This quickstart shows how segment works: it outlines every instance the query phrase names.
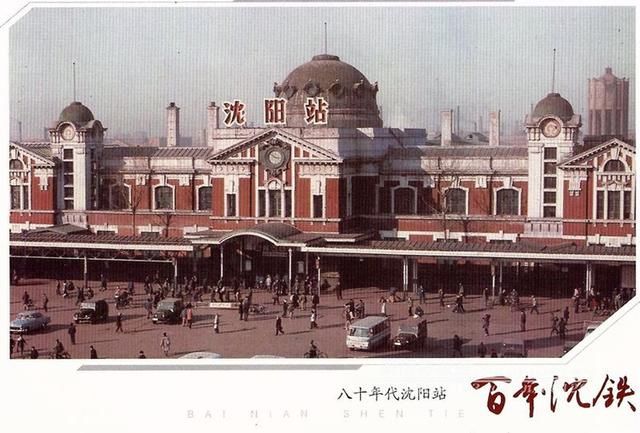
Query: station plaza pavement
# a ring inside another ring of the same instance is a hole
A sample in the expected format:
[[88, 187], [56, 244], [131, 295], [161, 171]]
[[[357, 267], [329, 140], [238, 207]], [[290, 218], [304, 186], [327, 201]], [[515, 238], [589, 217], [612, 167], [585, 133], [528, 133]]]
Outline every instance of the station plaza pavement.
[[[495, 306], [487, 311], [482, 297], [477, 295], [467, 296], [464, 303], [466, 314], [453, 313], [454, 293], [446, 293], [445, 308], [440, 307], [437, 294], [428, 293], [424, 308], [428, 324], [428, 338], [426, 347], [418, 352], [393, 350], [387, 346], [372, 352], [350, 351], [346, 346], [343, 313], [343, 304], [351, 298], [356, 302], [361, 299], [365, 302], [367, 314], [380, 314], [379, 298], [388, 294], [387, 290], [373, 287], [343, 290], [343, 300], [337, 300], [334, 292], [321, 295], [318, 319], [319, 329], [310, 330], [310, 311], [296, 310], [294, 318], [282, 318], [285, 335], [275, 336], [275, 316], [282, 313], [281, 305], [272, 305], [271, 294], [260, 290], [254, 291], [253, 302], [267, 307], [264, 314], [250, 314], [248, 321], [240, 321], [237, 310], [214, 310], [205, 305], [194, 308], [194, 323], [191, 330], [179, 324], [153, 325], [142, 305], [145, 297], [141, 283], [135, 285], [134, 305], [122, 309], [124, 333], [115, 333], [115, 317], [117, 313], [113, 298], [116, 286], [126, 288], [126, 283], [110, 282], [108, 291], [96, 293], [94, 299], [106, 299], [109, 303], [109, 319], [107, 323], [77, 325], [76, 344], [71, 345], [67, 330], [77, 308], [75, 295], [65, 299], [55, 293], [55, 280], [30, 279], [11, 286], [11, 319], [23, 309], [21, 299], [25, 289], [34, 301], [37, 308], [41, 310], [43, 294], [48, 295], [51, 322], [47, 330], [26, 335], [25, 358], [32, 344], [38, 349], [41, 358], [48, 358], [58, 337], [73, 358], [89, 358], [90, 345], [94, 346], [100, 358], [135, 358], [142, 349], [148, 358], [165, 358], [159, 345], [164, 331], [171, 339], [170, 357], [178, 357], [190, 352], [203, 351], [219, 353], [224, 358], [249, 358], [255, 355], [266, 355], [299, 358], [307, 351], [311, 340], [330, 358], [374, 357], [385, 358], [428, 357], [453, 357], [452, 338], [457, 333], [464, 341], [462, 351], [464, 357], [477, 357], [477, 346], [482, 340], [488, 348], [497, 347], [506, 339], [526, 339], [530, 357], [558, 357], [563, 355], [564, 341], [557, 336], [550, 337], [551, 313], [559, 315], [566, 305], [571, 308], [566, 340], [580, 340], [584, 336], [584, 321], [601, 320], [588, 311], [574, 314], [571, 299], [538, 297], [539, 315], [527, 313], [526, 332], [520, 332], [520, 313], [512, 311], [509, 306]], [[408, 315], [408, 304], [404, 302], [387, 303], [387, 313], [390, 317], [392, 337], [397, 333], [399, 325], [414, 322]], [[482, 327], [482, 316], [487, 313], [491, 314], [490, 336], [485, 337]], [[220, 333], [215, 335], [212, 324], [215, 311], [220, 315]], [[528, 305], [529, 297], [520, 297], [524, 305]], [[419, 305], [417, 294], [413, 296], [415, 306]], [[100, 285], [93, 281], [90, 286], [96, 288]], [[14, 351], [14, 358], [22, 357]], [[203, 299], [209, 301], [208, 293]]]

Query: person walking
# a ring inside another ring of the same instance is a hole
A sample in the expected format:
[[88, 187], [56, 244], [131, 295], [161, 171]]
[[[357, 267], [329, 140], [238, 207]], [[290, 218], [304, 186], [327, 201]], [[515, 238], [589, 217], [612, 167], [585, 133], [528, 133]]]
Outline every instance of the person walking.
[[485, 314], [482, 318], [482, 327], [486, 336], [489, 336], [489, 330], [491, 314]]
[[559, 322], [558, 323], [558, 333], [560, 337], [560, 338], [565, 339], [566, 337], [566, 328], [567, 322], [563, 319], [565, 318], [560, 318]]
[[318, 294], [316, 292], [312, 297], [312, 308], [317, 309], [320, 301], [320, 298]]
[[441, 286], [438, 291], [439, 299], [439, 303], [441, 308], [443, 308], [445, 307], [444, 298], [444, 292]]
[[93, 345], [90, 345], [90, 359], [98, 359], [97, 351], [96, 350]]
[[216, 313], [214, 317], [213, 323], [214, 331], [217, 334], [219, 334], [219, 314]]
[[558, 317], [553, 313], [552, 312], [551, 323], [551, 327], [550, 336], [553, 336], [554, 334], [559, 335], [559, 327], [558, 329], [559, 322], [558, 324], [559, 320]]
[[39, 357], [39, 353], [35, 347], [36, 346], [32, 346], [30, 352], [29, 358], [32, 359], [38, 359]]
[[17, 351], [19, 351], [21, 356], [25, 355], [24, 354], [24, 349], [27, 342], [26, 341], [22, 335], [20, 335], [16, 342], [17, 347]]
[[118, 331], [124, 333], [122, 324], [123, 320], [123, 316], [121, 312], [116, 316], [116, 328], [115, 332], [117, 333]]
[[426, 290], [422, 284], [421, 284], [418, 289], [419, 297], [419, 301], [422, 306], [425, 302], [426, 292]]
[[461, 338], [456, 334], [455, 334], [453, 338], [453, 355], [455, 358], [457, 354], [459, 357], [463, 357], [463, 355], [461, 351], [462, 345], [463, 343]]
[[193, 319], [193, 309], [191, 305], [189, 305], [187, 309], [186, 315], [186, 319], [187, 325], [189, 329], [192, 329]]
[[280, 315], [278, 315], [277, 317], [276, 315], [275, 328], [275, 335], [277, 336], [280, 334], [284, 334], [284, 331], [282, 327], [282, 320]]
[[568, 323], [570, 314], [568, 305], [566, 306], [563, 312], [563, 318], [566, 326]]
[[526, 330], [526, 313], [524, 307], [522, 310], [521, 308], [520, 321], [520, 330], [521, 332], [525, 332]]
[[487, 352], [486, 346], [485, 346], [483, 342], [480, 342], [480, 343], [477, 350], [478, 354], [479, 357], [483, 358], [486, 356]]
[[43, 296], [42, 304], [43, 306], [43, 310], [46, 312], [48, 312], [48, 306], [49, 300], [46, 294], [46, 292]]
[[530, 314], [533, 314], [534, 310], [539, 316], [539, 313], [537, 299], [534, 295], [531, 295], [531, 302], [532, 308], [531, 306]]
[[387, 300], [385, 297], [381, 297], [380, 301], [381, 303], [381, 313], [383, 316], [387, 316]]
[[285, 298], [283, 301], [282, 308], [282, 316], [285, 317], [287, 315], [288, 311], [288, 302]]
[[71, 322], [69, 327], [68, 329], [68, 333], [70, 337], [71, 343], [73, 345], [75, 345], [76, 340], [75, 338], [77, 329], [76, 328], [73, 322]]
[[318, 328], [317, 321], [317, 314], [315, 309], [313, 309], [311, 310], [310, 321], [310, 329]]
[[[341, 300], [343, 299], [342, 295], [342, 291], [341, 284], [339, 283], [337, 283], [335, 288], [336, 298], [337, 300]], [[318, 283], [319, 285], [319, 282]]]
[[165, 331], [161, 340], [160, 346], [166, 358], [167, 356], [168, 358], [171, 346], [171, 342], [169, 337]]
[[414, 302], [410, 295], [409, 297], [408, 295], [407, 303], [408, 305], [408, 316], [411, 317], [413, 316], [413, 302]]

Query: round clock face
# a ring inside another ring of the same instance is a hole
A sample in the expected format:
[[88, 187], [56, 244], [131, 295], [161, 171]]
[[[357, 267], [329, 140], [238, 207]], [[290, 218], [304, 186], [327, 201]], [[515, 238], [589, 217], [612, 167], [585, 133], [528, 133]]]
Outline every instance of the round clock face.
[[283, 153], [280, 149], [274, 149], [268, 153], [267, 156], [269, 163], [275, 167], [279, 167], [284, 161], [285, 157]]
[[74, 128], [70, 126], [66, 126], [62, 131], [61, 136], [62, 134], [62, 138], [66, 140], [70, 140], [74, 138], [75, 134]]
[[547, 137], [555, 137], [559, 135], [560, 131], [560, 126], [557, 121], [553, 120], [549, 120], [543, 125], [542, 130], [543, 134]]

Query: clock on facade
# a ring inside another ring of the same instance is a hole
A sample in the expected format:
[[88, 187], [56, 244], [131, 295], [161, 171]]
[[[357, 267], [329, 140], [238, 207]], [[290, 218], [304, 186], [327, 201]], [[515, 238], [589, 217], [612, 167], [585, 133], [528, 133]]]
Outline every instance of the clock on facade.
[[542, 126], [542, 132], [545, 137], [554, 138], [552, 137], [557, 137], [559, 134], [561, 129], [559, 123], [555, 120], [551, 119], [546, 121], [545, 122]]
[[75, 131], [73, 127], [71, 126], [67, 126], [62, 130], [61, 134], [63, 139], [68, 141], [73, 139], [75, 135]]

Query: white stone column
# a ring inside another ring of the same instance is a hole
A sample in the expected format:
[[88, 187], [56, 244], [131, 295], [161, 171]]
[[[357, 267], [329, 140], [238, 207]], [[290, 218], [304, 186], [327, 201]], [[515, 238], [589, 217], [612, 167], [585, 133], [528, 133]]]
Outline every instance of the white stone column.
[[219, 247], [220, 249], [220, 278], [221, 280], [224, 276], [224, 245], [222, 244], [221, 243]]
[[75, 147], [73, 151], [73, 169], [74, 201], [74, 210], [83, 211], [87, 209], [87, 204], [88, 190], [90, 187], [90, 172], [88, 172], [87, 150], [83, 147]]
[[289, 294], [291, 293], [292, 289], [292, 248], [288, 248], [288, 278]]
[[590, 261], [586, 263], [585, 276], [585, 294], [588, 293], [588, 292], [593, 285], [593, 265]]
[[408, 291], [409, 269], [408, 257], [403, 257], [402, 260], [402, 276], [403, 280], [402, 285], [403, 283], [402, 291], [403, 289], [403, 296]]
[[418, 266], [417, 259], [413, 258], [415, 259], [411, 259], [411, 276], [412, 282], [411, 280], [412, 286], [412, 291], [417, 294], [417, 288], [418, 270]]

